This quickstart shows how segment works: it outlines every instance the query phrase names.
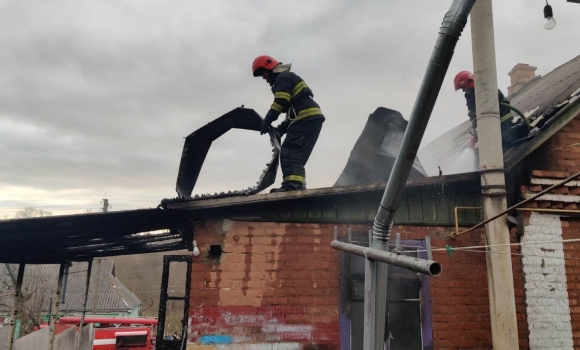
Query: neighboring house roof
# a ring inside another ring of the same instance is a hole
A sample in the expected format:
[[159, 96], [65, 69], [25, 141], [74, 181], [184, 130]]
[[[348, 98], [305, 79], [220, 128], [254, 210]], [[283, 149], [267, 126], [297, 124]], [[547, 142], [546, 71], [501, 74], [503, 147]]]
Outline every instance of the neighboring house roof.
[[[141, 305], [140, 299], [124, 286], [114, 275], [114, 261], [109, 259], [96, 259], [93, 263], [86, 308], [88, 313], [114, 313], [129, 312], [137, 308]], [[30, 303], [34, 304], [34, 308], [43, 313], [50, 313], [57, 283], [60, 265], [25, 265], [23, 288], [25, 298], [31, 298]], [[69, 268], [65, 294], [65, 301], [59, 305], [59, 313], [65, 314], [82, 312], [85, 298], [86, 278], [88, 263], [84, 262], [74, 262]], [[14, 291], [14, 285], [6, 266], [11, 268], [16, 277], [19, 265], [5, 265], [0, 265], [0, 281], [2, 281], [1, 292], [0, 312], [4, 314], [11, 313], [12, 296], [6, 295]], [[95, 300], [95, 295], [99, 296]]]

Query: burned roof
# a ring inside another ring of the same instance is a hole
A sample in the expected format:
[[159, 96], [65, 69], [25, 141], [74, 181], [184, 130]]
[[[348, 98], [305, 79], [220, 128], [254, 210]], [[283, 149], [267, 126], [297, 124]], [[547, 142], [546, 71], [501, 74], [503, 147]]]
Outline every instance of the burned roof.
[[0, 221], [0, 261], [6, 263], [32, 263], [39, 264], [60, 263], [66, 261], [87, 261], [96, 257], [136, 254], [164, 251], [191, 249], [192, 231], [190, 222], [181, 220], [173, 213], [157, 208], [115, 212], [43, 217], [39, 218], [17, 219]]

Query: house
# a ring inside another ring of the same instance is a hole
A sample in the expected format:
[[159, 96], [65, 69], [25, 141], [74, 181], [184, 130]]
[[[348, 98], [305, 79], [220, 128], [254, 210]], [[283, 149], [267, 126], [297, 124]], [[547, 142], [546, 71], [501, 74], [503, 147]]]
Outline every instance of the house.
[[[202, 253], [193, 259], [190, 308], [188, 349], [233, 348], [296, 349], [362, 349], [364, 260], [332, 249], [330, 245], [336, 230], [340, 239], [365, 245], [384, 187], [384, 182], [292, 192], [167, 203], [167, 209], [197, 222], [194, 238]], [[478, 171], [446, 173], [448, 163], [439, 163], [443, 176], [417, 177], [409, 180], [400, 206], [396, 214], [392, 232], [401, 234], [404, 255], [426, 257], [426, 237], [430, 236], [433, 258], [441, 264], [443, 271], [439, 277], [430, 278], [397, 268], [389, 268], [389, 349], [479, 349], [492, 347], [487, 280], [484, 233], [482, 229], [451, 239], [452, 234], [481, 222], [481, 181]], [[511, 213], [518, 220], [510, 233], [519, 343], [521, 349], [580, 346], [580, 286], [577, 261], [580, 257], [578, 246], [580, 181], [574, 179], [545, 195], [530, 201]], [[580, 171], [580, 55], [542, 77], [531, 77], [509, 96], [511, 104], [527, 114], [531, 127], [504, 154], [508, 208]], [[513, 69], [525, 69], [527, 65], [518, 65]], [[459, 132], [464, 125], [449, 132]]]
[[[139, 316], [141, 301], [115, 277], [115, 264], [113, 260], [107, 259], [96, 259], [93, 263], [86, 307], [86, 315], [103, 315], [133, 317]], [[59, 272], [59, 265], [27, 265], [24, 270], [23, 293], [26, 315], [35, 318], [43, 318], [47, 320], [53, 309], [56, 288]], [[65, 277], [66, 281], [63, 285], [62, 297], [59, 307], [59, 315], [81, 315], [84, 309], [87, 270], [88, 264], [84, 262], [72, 262]], [[7, 268], [11, 269], [15, 276], [19, 266], [6, 264], [0, 270], [0, 280], [2, 284], [0, 308], [0, 313], [7, 319], [12, 312], [14, 284]]]
[[[96, 257], [180, 250], [197, 246], [202, 254], [192, 257], [193, 265], [191, 276], [187, 341], [189, 349], [237, 348], [285, 349], [362, 349], [364, 260], [332, 249], [330, 245], [336, 231], [340, 240], [365, 245], [384, 189], [385, 183], [366, 183], [293, 192], [175, 201], [165, 201], [156, 209], [4, 221], [0, 223], [0, 243], [2, 262], [32, 264], [86, 261]], [[522, 130], [520, 122], [514, 124], [520, 136], [503, 152], [508, 207], [529, 200], [509, 214], [516, 219], [510, 233], [518, 334], [520, 348], [571, 347], [580, 345], [580, 316], [577, 262], [580, 257], [578, 247], [580, 182], [568, 176], [580, 172], [580, 55], [542, 77], [530, 76], [530, 66], [518, 65], [514, 69], [510, 103], [526, 114], [531, 126]], [[427, 256], [426, 236], [430, 237], [433, 259], [441, 264], [444, 272], [435, 279], [397, 268], [389, 268], [389, 349], [479, 349], [492, 348], [484, 231], [479, 229], [452, 239], [453, 235], [482, 221], [481, 179], [478, 169], [452, 168], [447, 160], [457, 157], [418, 156], [422, 164], [416, 164], [417, 176], [407, 182], [402, 200], [396, 214], [392, 232], [401, 234], [403, 254], [420, 257]], [[461, 137], [465, 123], [443, 136]], [[372, 157], [392, 162], [392, 153], [381, 149], [381, 157]], [[471, 165], [476, 164], [476, 153], [466, 153]], [[553, 186], [552, 191], [540, 197], [531, 197]], [[522, 83], [516, 78], [522, 75], [528, 77]], [[434, 167], [442, 173], [431, 174]], [[418, 176], [424, 171], [431, 176]], [[162, 233], [145, 235], [156, 230]]]

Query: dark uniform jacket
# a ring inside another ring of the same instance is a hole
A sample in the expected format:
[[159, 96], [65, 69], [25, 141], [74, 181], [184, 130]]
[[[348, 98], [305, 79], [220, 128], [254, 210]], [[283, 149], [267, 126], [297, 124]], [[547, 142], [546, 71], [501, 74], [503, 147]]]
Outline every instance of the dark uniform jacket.
[[[475, 117], [476, 111], [475, 91], [465, 92], [466, 103], [467, 105], [470, 117]], [[500, 104], [499, 109], [500, 118], [504, 116], [509, 113], [510, 113], [510, 109]], [[502, 92], [498, 88], [498, 103], [510, 103], [505, 97]]]
[[280, 134], [285, 134], [289, 127], [295, 123], [303, 120], [324, 119], [320, 107], [313, 99], [313, 92], [302, 79], [295, 73], [289, 71], [285, 71], [276, 74], [271, 85], [274, 96], [274, 100], [265, 118], [273, 121], [277, 119], [281, 113], [287, 113], [286, 119], [279, 125], [277, 129]]

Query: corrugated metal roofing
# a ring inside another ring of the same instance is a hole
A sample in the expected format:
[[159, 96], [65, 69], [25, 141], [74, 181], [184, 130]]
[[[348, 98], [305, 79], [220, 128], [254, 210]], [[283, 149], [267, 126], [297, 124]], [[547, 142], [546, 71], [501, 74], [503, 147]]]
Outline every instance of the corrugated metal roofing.
[[[114, 276], [114, 261], [109, 259], [97, 259], [93, 262], [87, 304], [87, 312], [102, 313], [126, 313], [140, 306], [141, 301]], [[60, 265], [26, 265], [24, 274], [23, 291], [24, 296], [30, 299], [29, 304], [41, 313], [50, 313], [57, 284]], [[69, 268], [65, 297], [65, 302], [59, 305], [60, 313], [77, 313], [82, 311], [85, 296], [86, 278], [88, 262], [74, 262]], [[0, 278], [1, 284], [0, 312], [5, 314], [11, 312], [12, 298], [11, 294], [14, 290], [13, 283], [7, 269], [6, 265], [0, 265]], [[16, 276], [18, 269], [18, 265], [9, 265]], [[95, 295], [99, 296], [95, 300]]]

